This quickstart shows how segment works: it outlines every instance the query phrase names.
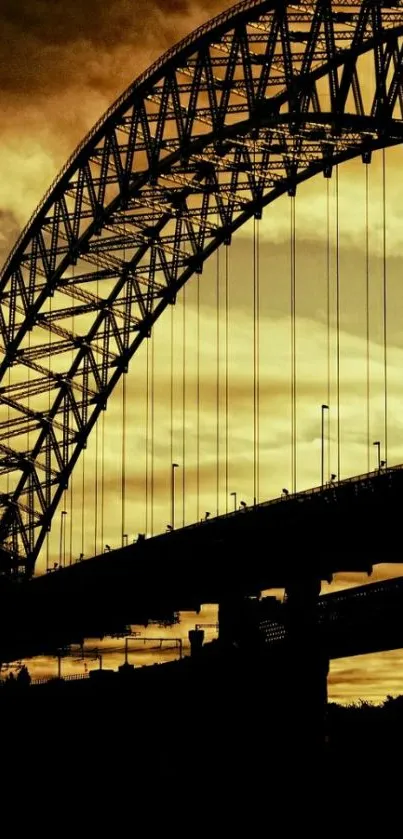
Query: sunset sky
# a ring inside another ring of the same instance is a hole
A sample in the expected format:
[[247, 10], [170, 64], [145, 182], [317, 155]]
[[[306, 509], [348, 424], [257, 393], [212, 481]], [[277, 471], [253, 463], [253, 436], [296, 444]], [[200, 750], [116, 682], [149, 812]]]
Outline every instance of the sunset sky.
[[[172, 44], [213, 15], [233, 4], [222, 0], [110, 0], [66, 0], [62, 4], [47, 0], [3, 0], [0, 18], [0, 259], [3, 263], [16, 238], [67, 157], [98, 118], [135, 77]], [[225, 370], [225, 338], [224, 301], [225, 253], [219, 254], [220, 314], [217, 322], [217, 258], [213, 258], [200, 279], [199, 343], [197, 339], [197, 279], [193, 279], [173, 310], [174, 347], [172, 351], [170, 312], [160, 319], [147, 351], [154, 364], [154, 443], [146, 465], [146, 348], [135, 358], [127, 380], [126, 506], [124, 527], [130, 541], [140, 532], [160, 532], [170, 521], [171, 461], [177, 462], [177, 525], [217, 509], [217, 443], [219, 454], [218, 508], [222, 514], [234, 501], [226, 492], [225, 469], [226, 434], [223, 389]], [[341, 326], [341, 404], [342, 478], [376, 468], [376, 454], [371, 441], [384, 439], [382, 284], [382, 171], [380, 154], [375, 156], [369, 172], [370, 282], [370, 450], [367, 445], [365, 274], [365, 168], [359, 161], [343, 165], [339, 174]], [[320, 405], [329, 401], [330, 441], [325, 453], [329, 473], [337, 471], [335, 396], [335, 177], [329, 182], [330, 234], [330, 383], [328, 377], [327, 292], [327, 181], [319, 177], [300, 188], [296, 200], [297, 377], [298, 489], [320, 484]], [[290, 198], [282, 198], [268, 208], [260, 225], [260, 376], [260, 500], [277, 496], [290, 482]], [[228, 254], [229, 348], [228, 490], [249, 503], [253, 502], [252, 303], [253, 224], [241, 228]], [[109, 405], [104, 420], [104, 468], [103, 514], [99, 487], [102, 441], [100, 428], [85, 454], [84, 495], [86, 500], [82, 533], [82, 463], [78, 464], [73, 484], [74, 500], [67, 492], [64, 507], [67, 513], [65, 544], [67, 560], [121, 544], [122, 401], [120, 391]], [[399, 202], [402, 150], [387, 151], [388, 399], [389, 465], [403, 462], [402, 374], [403, 356], [401, 260], [403, 252], [403, 231]], [[343, 702], [365, 696], [377, 700], [389, 693], [403, 693], [403, 655], [401, 651], [332, 664], [329, 696]], [[386, 542], [384, 558], [371, 579], [403, 574]], [[151, 470], [151, 457], [154, 468], [152, 517], [149, 509], [146, 521], [144, 504], [146, 469]], [[57, 513], [49, 543], [49, 562], [59, 561], [60, 517]], [[214, 622], [216, 613], [207, 606], [200, 617], [187, 615], [182, 631], [200, 621]], [[196, 498], [197, 416], [201, 430], [199, 477], [200, 493]], [[171, 352], [174, 358], [174, 424], [171, 428], [170, 384]], [[362, 574], [337, 579], [332, 587], [366, 582]], [[200, 401], [197, 415], [196, 400], [198, 352], [200, 361]], [[219, 399], [217, 412], [217, 326], [219, 337]], [[97, 510], [95, 515], [94, 486], [96, 470], [98, 478]], [[185, 343], [183, 347], [183, 305], [186, 312]], [[46, 554], [43, 550], [38, 570], [45, 568]], [[36, 672], [42, 673], [44, 664], [38, 661]], [[187, 384], [183, 399], [183, 368]]]

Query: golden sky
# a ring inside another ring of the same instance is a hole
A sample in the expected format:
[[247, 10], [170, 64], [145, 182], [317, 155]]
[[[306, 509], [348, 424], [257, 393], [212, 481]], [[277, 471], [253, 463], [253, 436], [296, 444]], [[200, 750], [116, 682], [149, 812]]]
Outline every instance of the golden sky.
[[[125, 87], [162, 52], [190, 30], [233, 3], [216, 0], [201, 3], [190, 0], [67, 0], [62, 4], [47, 0], [3, 0], [0, 21], [0, 261], [4, 260], [20, 230], [63, 163], [87, 131]], [[200, 338], [197, 342], [196, 279], [180, 297], [173, 313], [174, 343], [174, 425], [171, 429], [170, 400], [171, 326], [169, 312], [157, 325], [148, 352], [154, 359], [154, 434], [153, 455], [149, 445], [148, 470], [154, 464], [153, 517], [144, 515], [146, 464], [146, 349], [138, 353], [127, 380], [128, 397], [125, 529], [130, 541], [139, 532], [163, 531], [170, 520], [170, 465], [173, 459], [181, 465], [177, 473], [177, 523], [194, 521], [198, 514], [217, 510], [216, 465], [218, 415], [219, 483], [218, 506], [221, 513], [234, 502], [226, 493], [225, 468], [226, 441], [223, 384], [225, 373], [225, 331], [223, 286], [225, 255], [220, 255], [219, 375], [221, 386], [217, 416], [217, 325], [216, 260], [207, 266], [200, 280]], [[326, 180], [318, 178], [300, 188], [296, 201], [297, 375], [298, 489], [320, 483], [320, 404], [330, 401], [330, 444], [326, 452], [328, 472], [336, 472], [335, 379], [335, 181], [330, 181], [330, 400], [328, 385]], [[290, 201], [284, 197], [268, 208], [260, 225], [260, 500], [277, 495], [290, 481]], [[365, 173], [362, 163], [351, 162], [340, 169], [341, 401], [342, 477], [363, 472], [376, 464], [375, 452], [366, 442]], [[239, 231], [229, 252], [229, 351], [228, 488], [248, 503], [253, 501], [252, 308], [252, 228], [252, 224]], [[84, 493], [84, 535], [82, 531], [82, 466], [79, 462], [73, 482], [73, 506], [67, 493], [66, 556], [90, 555], [104, 545], [119, 546], [122, 536], [120, 491], [122, 409], [120, 392], [108, 407], [104, 421], [104, 522], [99, 488], [96, 518], [94, 494], [96, 451], [100, 479], [102, 434], [94, 435], [85, 456]], [[388, 390], [389, 464], [403, 462], [401, 397], [403, 288], [400, 281], [403, 235], [399, 206], [401, 151], [387, 152]], [[382, 322], [382, 204], [381, 159], [377, 155], [370, 169], [370, 431], [372, 440], [383, 439], [384, 420]], [[401, 692], [402, 662], [399, 652], [382, 656], [368, 656], [332, 666], [330, 693], [339, 699]], [[57, 513], [49, 544], [49, 562], [60, 561], [60, 517]], [[197, 416], [202, 430], [199, 473], [200, 493], [197, 501]], [[403, 573], [403, 565], [381, 565], [376, 576]], [[200, 400], [198, 413], [196, 403], [198, 351], [200, 355]], [[385, 543], [384, 563], [394, 562], [393, 550]], [[363, 576], [339, 580], [335, 584], [363, 583]], [[184, 622], [183, 632], [199, 620], [194, 616]], [[186, 372], [186, 396], [183, 402], [183, 358]], [[183, 305], [186, 309], [186, 332], [183, 344]], [[211, 622], [213, 612], [207, 608], [205, 620]]]

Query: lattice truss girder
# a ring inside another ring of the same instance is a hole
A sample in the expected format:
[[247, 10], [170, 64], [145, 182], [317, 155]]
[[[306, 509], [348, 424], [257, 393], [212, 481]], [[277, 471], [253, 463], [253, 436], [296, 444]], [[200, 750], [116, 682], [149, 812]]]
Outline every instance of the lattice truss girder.
[[30, 574], [45, 535], [72, 470], [98, 416], [138, 347], [166, 306], [174, 303], [178, 290], [193, 273], [202, 271], [204, 261], [221, 244], [230, 245], [232, 232], [281, 194], [294, 194], [298, 183], [322, 170], [328, 177], [336, 163], [360, 154], [367, 163], [373, 149], [401, 142], [403, 111], [403, 12], [399, 3], [386, 5], [370, 0], [359, 3], [322, 1], [292, 5], [248, 0], [193, 33], [140, 77], [104, 116], [69, 161], [35, 213], [3, 268], [0, 285], [1, 378], [0, 401], [0, 473], [2, 482], [0, 535], [4, 567], [24, 566]]

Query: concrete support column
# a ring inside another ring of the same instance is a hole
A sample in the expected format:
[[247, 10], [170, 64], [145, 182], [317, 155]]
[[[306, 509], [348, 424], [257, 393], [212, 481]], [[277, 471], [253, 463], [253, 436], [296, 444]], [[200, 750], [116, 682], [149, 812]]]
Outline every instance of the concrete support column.
[[329, 658], [323, 644], [318, 623], [318, 599], [322, 582], [316, 578], [302, 578], [290, 581], [286, 588], [286, 627], [287, 631], [285, 684], [288, 695], [287, 700], [290, 723], [290, 731], [293, 741], [307, 748], [324, 744], [327, 699], [327, 680], [329, 665]]
[[200, 656], [202, 649], [204, 641], [204, 630], [200, 629], [189, 630], [188, 636], [190, 644], [191, 652], [191, 657], [196, 658]]

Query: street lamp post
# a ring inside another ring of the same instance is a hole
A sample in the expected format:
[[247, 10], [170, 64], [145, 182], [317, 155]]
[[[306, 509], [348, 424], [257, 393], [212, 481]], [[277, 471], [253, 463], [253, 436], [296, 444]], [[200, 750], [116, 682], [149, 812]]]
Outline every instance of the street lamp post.
[[329, 410], [329, 406], [323, 403], [321, 406], [321, 486], [324, 487], [324, 412]]
[[59, 566], [64, 568], [65, 562], [65, 518], [67, 514], [67, 511], [63, 510], [61, 512], [60, 533], [60, 537], [59, 560]]
[[64, 517], [63, 538], [63, 567], [66, 567], [66, 521], [67, 511], [64, 511]]
[[172, 530], [176, 529], [175, 528], [175, 469], [179, 468], [179, 464], [175, 463], [172, 463], [171, 470], [171, 522]]
[[381, 467], [381, 463], [380, 446], [380, 441], [374, 441], [373, 445], [377, 447], [378, 470], [380, 471]]
[[234, 511], [237, 511], [237, 492], [235, 491], [230, 493], [231, 496], [234, 497]]

